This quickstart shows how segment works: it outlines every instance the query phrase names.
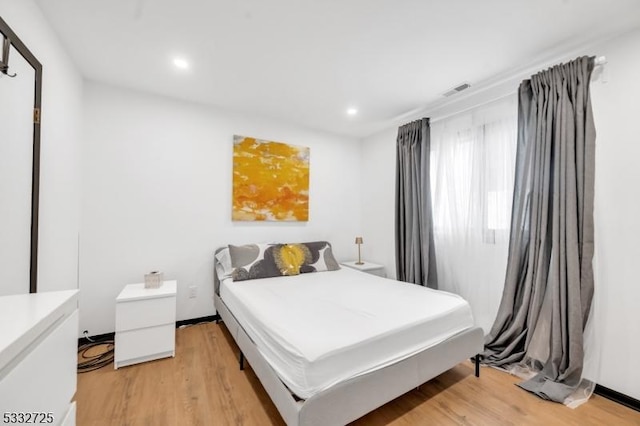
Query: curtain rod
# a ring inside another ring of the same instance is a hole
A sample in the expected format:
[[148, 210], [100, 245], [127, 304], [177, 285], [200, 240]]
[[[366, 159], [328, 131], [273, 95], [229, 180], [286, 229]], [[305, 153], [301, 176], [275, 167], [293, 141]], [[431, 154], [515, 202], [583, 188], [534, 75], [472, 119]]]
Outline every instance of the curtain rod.
[[[430, 123], [434, 123], [472, 110], [498, 101], [506, 98], [513, 95], [517, 92], [517, 87], [515, 89], [496, 97], [492, 98], [488, 100], [460, 110], [447, 114], [440, 116], [430, 117]], [[594, 62], [594, 66], [599, 66], [604, 67], [608, 62], [605, 56], [600, 56], [595, 58]]]

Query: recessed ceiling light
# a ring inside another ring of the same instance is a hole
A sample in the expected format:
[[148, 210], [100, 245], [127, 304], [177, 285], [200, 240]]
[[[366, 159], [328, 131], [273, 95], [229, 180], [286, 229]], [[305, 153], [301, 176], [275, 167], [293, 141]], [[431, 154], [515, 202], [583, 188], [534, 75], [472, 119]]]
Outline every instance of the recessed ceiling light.
[[189, 63], [183, 58], [174, 58], [173, 61], [173, 63], [177, 69], [185, 70], [189, 68]]
[[358, 111], [356, 108], [348, 108], [346, 112], [348, 114], [346, 115], [352, 116], [356, 115]]

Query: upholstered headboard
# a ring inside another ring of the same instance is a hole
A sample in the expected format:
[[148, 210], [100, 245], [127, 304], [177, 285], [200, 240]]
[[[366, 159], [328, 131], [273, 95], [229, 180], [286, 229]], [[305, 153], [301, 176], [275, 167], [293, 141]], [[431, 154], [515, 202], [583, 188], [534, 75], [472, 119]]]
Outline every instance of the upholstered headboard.
[[215, 256], [216, 255], [221, 251], [226, 248], [227, 248], [225, 245], [224, 247], [220, 247], [215, 250], [214, 255], [213, 273], [214, 277], [214, 292], [219, 295], [219, 291], [220, 283], [217, 273], [217, 269], [216, 266], [217, 260]]

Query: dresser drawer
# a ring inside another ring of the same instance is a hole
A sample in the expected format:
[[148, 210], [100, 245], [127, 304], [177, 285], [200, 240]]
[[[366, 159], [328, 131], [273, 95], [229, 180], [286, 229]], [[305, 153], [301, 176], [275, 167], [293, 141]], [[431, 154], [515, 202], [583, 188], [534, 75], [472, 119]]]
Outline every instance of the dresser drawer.
[[75, 400], [70, 405], [68, 410], [61, 423], [61, 426], [76, 426], [76, 413], [77, 409]]
[[176, 297], [162, 297], [157, 298], [141, 300], [121, 301], [116, 304], [116, 333], [123, 331], [132, 330], [160, 325], [169, 324], [174, 328], [176, 317]]
[[27, 349], [22, 359], [6, 376], [0, 379], [0, 414], [6, 412], [35, 412], [52, 413], [53, 419], [53, 425], [59, 425], [62, 417], [66, 412], [76, 390], [77, 374], [77, 352], [78, 310], [74, 312], [51, 330], [44, 333], [44, 337], [38, 337], [31, 350]]
[[137, 363], [175, 355], [175, 323], [165, 325], [117, 333], [115, 337], [115, 368]]

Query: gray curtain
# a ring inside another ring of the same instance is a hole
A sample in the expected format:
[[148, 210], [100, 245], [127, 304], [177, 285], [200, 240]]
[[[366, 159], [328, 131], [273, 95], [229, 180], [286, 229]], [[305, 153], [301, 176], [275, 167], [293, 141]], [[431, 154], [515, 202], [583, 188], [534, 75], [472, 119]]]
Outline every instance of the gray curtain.
[[428, 118], [423, 118], [402, 126], [398, 129], [397, 144], [395, 239], [396, 243], [396, 264], [397, 276], [399, 280], [433, 288], [437, 288], [437, 281], [432, 221], [430, 178], [430, 127]]
[[593, 293], [593, 216], [595, 133], [590, 97], [590, 78], [594, 64], [594, 58], [582, 57], [569, 63], [556, 66], [522, 82], [519, 91], [518, 143], [508, 263], [502, 300], [494, 325], [486, 338], [483, 363], [500, 367], [518, 363], [532, 367], [539, 374], [518, 385], [546, 399], [562, 402], [580, 383], [583, 364], [583, 331], [589, 314]]

